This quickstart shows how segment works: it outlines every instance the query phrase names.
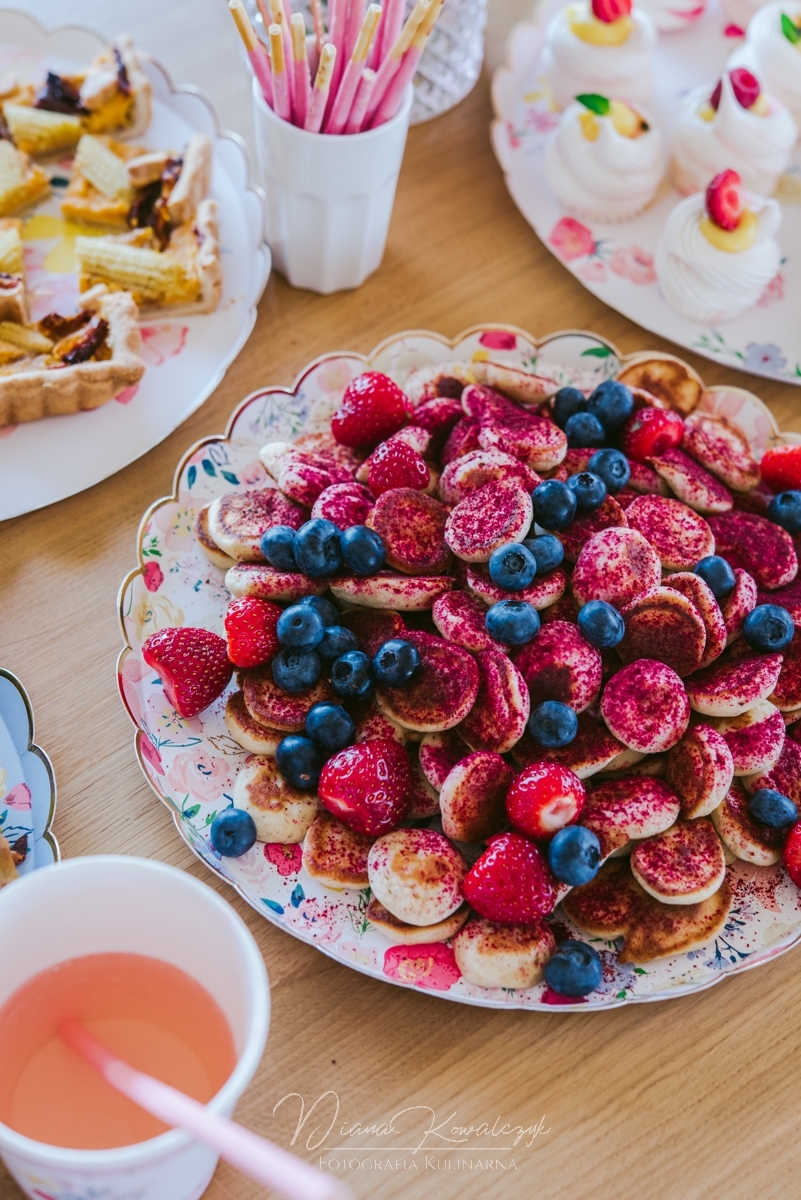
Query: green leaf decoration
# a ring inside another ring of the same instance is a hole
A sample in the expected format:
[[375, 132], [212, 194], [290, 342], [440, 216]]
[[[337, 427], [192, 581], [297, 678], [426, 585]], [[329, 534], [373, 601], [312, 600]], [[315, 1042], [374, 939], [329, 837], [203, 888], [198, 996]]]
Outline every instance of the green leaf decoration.
[[597, 94], [581, 94], [576, 96], [576, 100], [589, 110], [597, 115], [604, 116], [608, 115], [611, 109], [610, 101], [604, 96]]
[[581, 352], [581, 357], [595, 357], [600, 359], [604, 359], [610, 357], [613, 351], [608, 347], [604, 346], [599, 346], [597, 347], [589, 348]]
[[794, 45], [801, 42], [801, 29], [797, 26], [790, 17], [783, 13], [781, 14], [781, 25], [784, 36]]

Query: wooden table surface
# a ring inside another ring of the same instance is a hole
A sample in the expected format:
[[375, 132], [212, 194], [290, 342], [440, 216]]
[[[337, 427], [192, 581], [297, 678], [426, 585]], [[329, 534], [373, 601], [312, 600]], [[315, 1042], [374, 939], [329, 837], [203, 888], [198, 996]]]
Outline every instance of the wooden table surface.
[[[145, 784], [132, 751], [132, 729], [117, 697], [114, 666], [120, 643], [115, 602], [118, 584], [135, 562], [136, 525], [148, 504], [170, 490], [174, 467], [186, 446], [222, 429], [235, 403], [260, 384], [289, 384], [307, 361], [329, 349], [368, 351], [384, 337], [405, 328], [427, 328], [451, 336], [478, 322], [511, 322], [538, 335], [570, 326], [595, 330], [629, 351], [663, 344], [592, 297], [541, 245], [508, 197], [488, 139], [490, 71], [502, 60], [504, 40], [514, 21], [528, 16], [528, 0], [491, 0], [486, 71], [472, 95], [451, 113], [410, 133], [384, 265], [360, 290], [326, 298], [295, 290], [272, 276], [251, 339], [207, 404], [146, 458], [79, 496], [0, 526], [0, 663], [23, 678], [35, 706], [38, 739], [53, 759], [60, 792], [55, 829], [65, 856], [115, 852], [156, 858], [179, 866], [218, 889], [240, 911], [263, 951], [272, 987], [272, 1028], [263, 1062], [237, 1113], [242, 1122], [288, 1146], [296, 1125], [299, 1099], [276, 1102], [295, 1092], [309, 1105], [329, 1091], [295, 1146], [316, 1162], [320, 1156], [302, 1146], [314, 1125], [324, 1134], [339, 1100], [338, 1128], [375, 1124], [410, 1106], [425, 1106], [396, 1122], [408, 1134], [434, 1123], [536, 1127], [512, 1151], [472, 1155], [473, 1169], [457, 1168], [458, 1155], [433, 1137], [422, 1154], [360, 1152], [359, 1147], [414, 1144], [407, 1138], [339, 1135], [352, 1168], [344, 1171], [356, 1197], [493, 1197], [691, 1200], [696, 1197], [794, 1196], [801, 1157], [796, 1129], [801, 1043], [793, 1032], [801, 1014], [798, 951], [695, 997], [586, 1015], [489, 1012], [388, 986], [351, 972], [270, 925], [209, 875], [178, 838], [170, 817]], [[251, 136], [247, 83], [224, 0], [105, 0], [26, 0], [24, 7], [47, 24], [82, 23], [111, 35], [126, 27], [167, 65], [176, 81], [202, 84], [217, 106], [224, 125]], [[770, 404], [783, 427], [801, 429], [801, 392], [743, 377], [693, 359], [707, 381], [750, 385]], [[264, 1192], [223, 1165], [207, 1193], [209, 1200], [251, 1200]], [[0, 1200], [21, 1196], [0, 1165]], [[509, 1146], [509, 1139], [487, 1136], [467, 1144]]]

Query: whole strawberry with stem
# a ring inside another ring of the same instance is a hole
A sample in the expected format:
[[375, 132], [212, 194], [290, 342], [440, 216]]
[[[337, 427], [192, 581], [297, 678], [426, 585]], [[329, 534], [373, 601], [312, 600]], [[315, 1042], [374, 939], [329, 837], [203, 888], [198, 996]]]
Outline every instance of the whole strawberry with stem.
[[421, 455], [413, 448], [402, 441], [393, 439], [380, 444], [371, 457], [369, 463], [368, 485], [370, 490], [376, 498], [385, 492], [397, 488], [410, 488], [423, 491], [428, 487], [430, 480], [429, 469]]
[[465, 878], [463, 887], [465, 898], [481, 917], [504, 924], [532, 924], [554, 909], [556, 901], [555, 885], [547, 862], [536, 845], [521, 834], [512, 832], [501, 834], [491, 839], [486, 850], [475, 862]]
[[226, 641], [216, 634], [206, 629], [187, 627], [181, 628], [169, 627], [151, 634], [142, 645], [142, 655], [146, 663], [159, 673], [167, 698], [181, 716], [188, 718], [195, 717], [221, 695], [231, 678], [233, 667], [228, 655]]
[[318, 787], [318, 795], [326, 809], [354, 831], [376, 837], [396, 829], [409, 809], [413, 786], [410, 764], [405, 749], [396, 742], [385, 738], [351, 745], [340, 751], [327, 761], [321, 772]]
[[277, 623], [283, 610], [274, 603], [253, 597], [240, 597], [229, 602], [224, 622], [227, 636], [229, 660], [237, 667], [246, 668], [260, 665], [268, 661], [278, 652], [280, 645], [277, 633]]
[[401, 389], [387, 376], [379, 372], [367, 371], [355, 378], [346, 388], [338, 409], [331, 419], [331, 430], [336, 441], [342, 445], [356, 449], [372, 448], [405, 426], [413, 407]]

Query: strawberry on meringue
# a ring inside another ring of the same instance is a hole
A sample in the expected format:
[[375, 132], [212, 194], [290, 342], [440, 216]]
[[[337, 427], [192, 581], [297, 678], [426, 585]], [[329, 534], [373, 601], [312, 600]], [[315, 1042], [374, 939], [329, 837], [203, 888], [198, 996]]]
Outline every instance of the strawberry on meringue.
[[567, 7], [552, 19], [547, 29], [544, 66], [554, 98], [561, 107], [566, 107], [577, 94], [589, 92], [623, 97], [635, 103], [648, 102], [653, 90], [653, 73], [656, 30], [650, 17], [641, 9], [633, 9], [630, 0], [580, 0]]
[[791, 112], [797, 123], [801, 126], [801, 10], [797, 2], [787, 4], [781, 0], [758, 9], [748, 23], [746, 43], [738, 48], [729, 60], [729, 67], [744, 66], [758, 76], [770, 94], [778, 98]]

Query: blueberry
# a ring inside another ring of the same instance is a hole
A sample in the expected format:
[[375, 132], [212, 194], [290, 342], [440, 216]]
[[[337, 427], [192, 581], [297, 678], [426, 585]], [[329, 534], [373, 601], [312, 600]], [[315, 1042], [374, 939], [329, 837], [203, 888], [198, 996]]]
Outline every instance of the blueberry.
[[730, 565], [724, 558], [714, 555], [710, 555], [699, 561], [692, 570], [709, 586], [717, 600], [724, 599], [735, 588], [736, 578]]
[[322, 618], [325, 627], [338, 625], [341, 619], [341, 615], [334, 605], [328, 600], [322, 597], [311, 595], [303, 597], [299, 602], [302, 605], [308, 605], [316, 610]]
[[305, 726], [305, 734], [310, 738], [329, 755], [335, 753], [352, 742], [355, 732], [355, 722], [343, 707], [329, 702], [314, 704], [306, 715]]
[[576, 714], [569, 706], [557, 701], [544, 701], [531, 712], [528, 723], [528, 730], [534, 741], [545, 748], [557, 748], [565, 746], [574, 740], [578, 730], [578, 719]]
[[537, 572], [537, 562], [532, 553], [520, 543], [512, 543], [497, 548], [492, 554], [488, 563], [490, 577], [493, 583], [505, 590], [519, 591], [527, 587], [533, 580]]
[[558, 426], [563, 429], [570, 417], [579, 412], [585, 411], [587, 407], [587, 402], [583, 393], [574, 387], [563, 387], [555, 395], [553, 401], [553, 419]]
[[401, 688], [409, 685], [420, 664], [420, 656], [418, 650], [410, 643], [402, 639], [393, 639], [384, 643], [373, 658], [372, 665], [375, 676], [378, 681], [390, 687]]
[[286, 609], [278, 619], [276, 631], [280, 643], [285, 646], [301, 650], [313, 650], [321, 641], [326, 631], [322, 615], [309, 605], [296, 604]]
[[779, 493], [772, 498], [769, 505], [767, 514], [769, 519], [783, 528], [792, 535], [797, 535], [801, 530], [801, 491], [791, 490]]
[[621, 451], [610, 448], [605, 448], [595, 452], [590, 458], [588, 464], [588, 469], [604, 481], [608, 493], [613, 494], [622, 489], [629, 482], [631, 471], [627, 458]]
[[539, 630], [541, 622], [537, 611], [533, 606], [525, 602], [512, 600], [503, 600], [490, 607], [485, 615], [485, 626], [490, 636], [507, 645], [521, 645], [531, 641]]
[[222, 857], [237, 858], [246, 853], [253, 846], [257, 839], [256, 825], [250, 813], [238, 808], [228, 807], [216, 816], [211, 825], [210, 838], [213, 849]]
[[307, 737], [291, 733], [278, 744], [275, 757], [278, 770], [288, 784], [300, 791], [311, 791], [316, 789], [324, 759], [317, 745]]
[[586, 640], [598, 648], [607, 649], [617, 646], [625, 634], [625, 622], [618, 610], [609, 603], [599, 600], [586, 602], [579, 610], [577, 621], [580, 631]]
[[588, 829], [578, 825], [570, 825], [557, 831], [548, 846], [548, 858], [551, 869], [556, 877], [561, 881], [572, 886], [580, 886], [589, 882], [594, 878], [598, 871], [601, 859], [600, 843], [595, 833]]
[[574, 448], [584, 448], [602, 445], [605, 439], [605, 433], [604, 428], [598, 418], [587, 412], [579, 412], [570, 417], [565, 426], [569, 447]]
[[338, 657], [347, 652], [358, 648], [357, 640], [354, 634], [347, 628], [337, 625], [332, 625], [326, 629], [322, 640], [316, 648], [323, 659], [330, 660]]
[[374, 684], [370, 658], [360, 650], [351, 650], [342, 655], [333, 662], [331, 670], [331, 682], [334, 692], [342, 698], [357, 700], [365, 698], [372, 692]]
[[755, 791], [748, 801], [748, 808], [750, 816], [755, 820], [771, 828], [785, 829], [795, 824], [798, 818], [798, 813], [795, 805], [789, 797], [771, 788], [762, 788]]
[[587, 401], [587, 410], [599, 420], [606, 432], [611, 432], [623, 425], [634, 410], [634, 401], [631, 391], [623, 384], [614, 380], [606, 380], [595, 389]]
[[322, 518], [307, 521], [296, 534], [295, 543], [295, 557], [298, 569], [312, 578], [320, 578], [332, 575], [342, 566], [342, 555], [340, 547], [340, 530], [334, 523]]
[[561, 541], [552, 534], [545, 534], [526, 540], [522, 543], [536, 559], [537, 573], [541, 574], [557, 567], [563, 562], [564, 552]]
[[378, 533], [364, 525], [354, 525], [343, 531], [340, 540], [341, 553], [345, 563], [355, 575], [366, 577], [375, 574], [384, 566], [386, 559], [386, 552], [383, 540]]
[[272, 660], [272, 672], [275, 683], [283, 690], [292, 693], [300, 693], [317, 684], [321, 673], [321, 663], [319, 655], [314, 651], [303, 651], [292, 648], [283, 648]]
[[544, 977], [549, 988], [555, 993], [567, 996], [584, 996], [596, 989], [601, 982], [603, 972], [601, 959], [595, 949], [586, 943], [574, 940], [569, 940], [561, 943], [544, 967]]
[[607, 490], [604, 481], [598, 476], [589, 471], [585, 471], [570, 476], [567, 481], [567, 485], [576, 497], [577, 509], [578, 513], [591, 513], [601, 506], [607, 495]]
[[564, 530], [569, 526], [576, 514], [576, 498], [574, 492], [564, 483], [558, 480], [552, 479], [539, 484], [532, 493], [534, 520], [541, 527], [548, 530]]
[[786, 648], [794, 637], [794, 624], [791, 615], [785, 608], [771, 604], [762, 604], [753, 609], [746, 617], [743, 626], [743, 635], [750, 646], [755, 650], [766, 653], [778, 652]]
[[261, 551], [268, 563], [276, 569], [285, 572], [297, 572], [297, 566], [295, 558], [295, 551], [296, 531], [287, 525], [278, 525], [267, 529], [261, 538], [260, 545]]

